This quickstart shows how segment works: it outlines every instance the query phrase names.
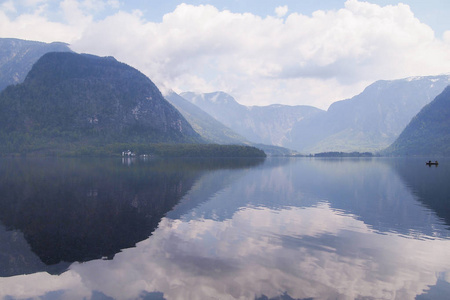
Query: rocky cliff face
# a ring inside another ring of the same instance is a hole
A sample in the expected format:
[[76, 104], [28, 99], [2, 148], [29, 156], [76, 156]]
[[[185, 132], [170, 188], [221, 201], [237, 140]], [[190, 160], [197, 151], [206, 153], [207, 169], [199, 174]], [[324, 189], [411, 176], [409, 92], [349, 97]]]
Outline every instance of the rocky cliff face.
[[54, 52], [43, 55], [33, 67], [22, 84], [8, 87], [0, 95], [0, 130], [5, 134], [19, 135], [44, 136], [65, 139], [90, 139], [103, 142], [191, 142], [200, 141], [200, 137], [176, 109], [164, 99], [157, 87], [144, 75], [135, 69], [110, 57], [102, 58], [91, 55], [83, 55], [72, 53]]

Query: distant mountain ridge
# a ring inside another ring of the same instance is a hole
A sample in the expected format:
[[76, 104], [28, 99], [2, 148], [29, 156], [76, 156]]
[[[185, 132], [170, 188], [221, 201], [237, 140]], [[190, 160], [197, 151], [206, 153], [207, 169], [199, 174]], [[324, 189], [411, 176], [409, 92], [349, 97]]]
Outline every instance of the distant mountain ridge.
[[0, 91], [4, 89], [6, 86], [23, 82], [23, 81], [35, 62], [44, 54], [50, 52], [71, 52], [71, 50], [67, 44], [58, 42], [46, 43], [34, 41], [30, 41], [11, 38], [0, 38]]
[[399, 136], [401, 132], [415, 115], [450, 83], [450, 75], [414, 77], [395, 80], [380, 80], [370, 85], [360, 94], [350, 99], [335, 102], [325, 111], [306, 106], [297, 106], [275, 105], [260, 107], [248, 107], [240, 104], [231, 96], [222, 92], [199, 94], [187, 92], [180, 95], [250, 141], [280, 146], [296, 150], [305, 154], [334, 151], [345, 152], [376, 152], [386, 148]]
[[248, 144], [249, 142], [243, 137], [239, 135], [232, 130], [221, 123], [207, 113], [202, 110], [197, 106], [193, 104], [179, 95], [172, 91], [165, 96], [165, 97], [171, 104], [175, 106], [197, 132], [204, 138], [210, 142], [220, 144]]
[[430, 103], [423, 108], [411, 121], [392, 145], [386, 149], [386, 154], [391, 155], [409, 155], [422, 156], [420, 155], [446, 156], [450, 156], [450, 86], [447, 86], [445, 90], [440, 94]]
[[387, 147], [395, 140], [410, 121], [422, 108], [436, 97], [450, 82], [450, 75], [414, 77], [390, 81], [382, 80], [369, 85], [362, 93], [350, 99], [336, 102], [331, 105], [326, 113], [306, 122], [296, 124], [292, 130], [293, 144], [285, 145], [304, 152], [311, 153], [330, 151], [342, 151], [346, 152], [357, 151], [378, 151]]
[[198, 94], [191, 92], [180, 93], [180, 96], [196, 105], [220, 122], [246, 138], [251, 142], [280, 146], [285, 146], [285, 140], [290, 138], [290, 131], [293, 125], [301, 120], [310, 118], [316, 114], [324, 113], [322, 110], [309, 106], [290, 106], [277, 104], [268, 106], [252, 106], [248, 107], [240, 104], [231, 96], [223, 92], [216, 92], [212, 93]]
[[297, 152], [283, 147], [258, 143], [253, 143], [251, 142], [217, 120], [199, 107], [174, 92], [170, 92], [165, 96], [168, 101], [177, 108], [180, 112], [200, 135], [203, 138], [210, 143], [225, 145], [246, 145], [255, 147], [264, 151], [267, 155], [276, 156], [283, 156], [297, 154]]
[[30, 143], [45, 144], [59, 142], [105, 143], [136, 142], [148, 143], [153, 142], [200, 142], [201, 138], [179, 112], [169, 103], [164, 98], [153, 82], [137, 70], [110, 57], [103, 58], [91, 55], [84, 55], [67, 52], [51, 52], [41, 57], [31, 70], [22, 84], [7, 87], [0, 95], [0, 138], [12, 147], [17, 140], [30, 139]]

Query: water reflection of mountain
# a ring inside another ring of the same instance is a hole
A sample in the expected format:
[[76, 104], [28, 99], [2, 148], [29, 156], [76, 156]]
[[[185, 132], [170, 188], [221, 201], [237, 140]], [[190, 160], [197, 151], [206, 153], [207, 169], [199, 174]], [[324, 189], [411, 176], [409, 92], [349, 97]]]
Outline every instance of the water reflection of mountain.
[[194, 208], [183, 216], [186, 219], [195, 219], [199, 217], [221, 220], [229, 219], [244, 206], [265, 207], [276, 210], [292, 207], [308, 207], [315, 206], [322, 202], [328, 202], [331, 208], [346, 214], [351, 214], [376, 230], [382, 232], [394, 232], [407, 235], [415, 233], [433, 236], [437, 234], [447, 236], [448, 234], [436, 216], [426, 207], [422, 206], [411, 190], [398, 175], [388, 162], [377, 159], [292, 159], [289, 164], [275, 163], [269, 160], [261, 167], [251, 170], [244, 176], [210, 195], [210, 200]]
[[450, 174], [450, 160], [441, 158], [439, 167], [432, 166], [430, 167], [425, 165], [426, 159], [420, 158], [415, 158], [413, 159], [397, 159], [392, 161], [392, 165], [414, 194], [417, 195], [419, 201], [429, 208], [433, 210], [438, 216], [444, 220], [447, 226], [450, 226], [450, 186], [449, 182]]
[[[445, 231], [440, 220], [433, 211], [421, 205], [411, 188], [397, 173], [390, 163], [383, 160], [268, 159], [265, 163], [255, 167], [236, 170], [232, 168], [216, 169], [207, 165], [201, 166], [178, 163], [164, 164], [159, 169], [170, 172], [181, 169], [197, 178], [168, 216], [177, 212], [180, 219], [163, 217], [151, 237], [115, 255], [114, 260], [94, 260], [80, 264], [71, 264], [68, 271], [56, 277], [43, 272], [0, 279], [0, 297], [23, 299], [33, 298], [52, 299], [55, 295], [69, 299], [185, 299], [310, 299], [442, 299], [449, 294], [449, 240], [430, 237], [420, 238], [406, 238], [401, 232], [416, 228], [418, 233], [427, 232], [434, 226], [437, 233]], [[0, 254], [12, 250], [4, 248], [1, 242], [16, 239], [21, 233], [17, 231], [0, 231]], [[27, 248], [23, 245], [11, 243], [8, 247], [12, 249]], [[389, 213], [389, 217], [376, 219], [382, 212]], [[145, 168], [131, 164], [129, 168], [141, 170]], [[219, 220], [231, 214], [231, 219]]]
[[[179, 160], [157, 160], [144, 163], [122, 164], [120, 160], [64, 159], [2, 159], [0, 166], [0, 221], [10, 232], [2, 232], [1, 237], [10, 244], [14, 239], [24, 237], [32, 251], [47, 265], [58, 265], [63, 269], [68, 265], [61, 262], [85, 261], [103, 257], [110, 258], [122, 249], [132, 247], [138, 242], [147, 238], [157, 226], [163, 216], [174, 207], [204, 172], [227, 165], [236, 168], [255, 165], [262, 161], [251, 161], [246, 163], [230, 161], [224, 163], [202, 160], [183, 161]], [[10, 251], [5, 246], [0, 248], [0, 265], [4, 267], [2, 277], [22, 273], [33, 272], [43, 265], [21, 244], [22, 253], [16, 248]]]
[[[262, 170], [288, 164], [290, 159], [280, 159], [268, 160], [254, 159], [250, 160], [244, 159], [239, 164], [239, 160], [233, 160], [240, 165], [238, 173], [235, 167], [226, 163], [226, 160], [221, 166], [217, 165], [214, 171], [207, 174], [199, 179], [188, 193], [166, 216], [172, 219], [188, 218], [190, 214], [195, 214], [200, 208], [201, 214], [196, 216], [212, 217], [212, 215], [219, 219], [224, 219], [231, 218], [235, 211], [239, 208], [240, 204], [245, 203], [245, 199], [242, 199], [242, 195], [228, 199], [221, 203], [213, 203], [211, 207], [210, 201], [214, 196], [233, 185], [237, 181], [248, 173], [243, 171], [243, 168], [254, 169], [257, 174]], [[219, 215], [214, 215], [217, 208]]]
[[309, 191], [314, 192], [321, 198], [330, 203], [331, 207], [353, 215], [379, 232], [394, 232], [408, 236], [423, 236], [421, 235], [448, 237], [448, 232], [434, 212], [421, 204], [410, 188], [402, 179], [392, 166], [392, 159], [380, 159], [328, 160], [318, 161], [314, 175], [310, 176], [311, 180], [305, 182], [305, 191], [309, 185]]

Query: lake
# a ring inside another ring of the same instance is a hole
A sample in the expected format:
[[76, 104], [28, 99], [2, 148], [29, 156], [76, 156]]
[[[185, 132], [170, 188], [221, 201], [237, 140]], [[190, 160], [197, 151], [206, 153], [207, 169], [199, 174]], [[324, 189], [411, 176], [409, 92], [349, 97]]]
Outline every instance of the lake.
[[450, 159], [441, 159], [438, 167], [425, 165], [426, 158], [345, 158], [190, 159], [0, 158], [0, 298], [6, 299], [449, 299], [450, 289]]

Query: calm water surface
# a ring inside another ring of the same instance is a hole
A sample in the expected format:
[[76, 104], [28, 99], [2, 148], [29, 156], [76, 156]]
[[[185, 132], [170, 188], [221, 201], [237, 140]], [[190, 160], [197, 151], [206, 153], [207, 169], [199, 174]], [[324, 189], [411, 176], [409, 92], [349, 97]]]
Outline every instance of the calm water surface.
[[427, 167], [424, 159], [351, 159], [269, 158], [265, 160], [197, 160], [45, 159], [4, 159], [0, 160], [0, 298], [5, 299], [450, 299], [450, 160], [441, 160], [438, 167]]

